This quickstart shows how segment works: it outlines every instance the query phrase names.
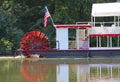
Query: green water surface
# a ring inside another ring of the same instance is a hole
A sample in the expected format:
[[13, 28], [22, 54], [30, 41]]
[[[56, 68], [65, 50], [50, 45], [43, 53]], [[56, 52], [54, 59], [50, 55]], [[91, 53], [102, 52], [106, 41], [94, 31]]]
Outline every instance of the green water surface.
[[85, 59], [80, 58], [72, 59], [73, 58], [69, 59], [65, 58], [63, 59], [0, 59], [0, 82], [119, 82], [120, 80], [120, 60], [119, 58], [107, 59], [87, 59], [89, 58]]

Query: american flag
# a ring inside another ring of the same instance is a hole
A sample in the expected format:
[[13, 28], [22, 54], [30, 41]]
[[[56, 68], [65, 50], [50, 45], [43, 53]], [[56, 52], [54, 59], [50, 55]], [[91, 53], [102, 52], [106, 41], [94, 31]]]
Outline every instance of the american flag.
[[48, 18], [50, 17], [50, 14], [47, 8], [48, 7], [45, 7], [45, 11], [44, 20], [44, 27], [48, 26], [47, 25]]

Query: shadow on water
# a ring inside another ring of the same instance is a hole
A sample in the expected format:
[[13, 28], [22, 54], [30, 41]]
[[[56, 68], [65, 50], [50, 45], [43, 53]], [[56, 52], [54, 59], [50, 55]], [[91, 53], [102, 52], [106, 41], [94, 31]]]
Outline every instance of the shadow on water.
[[74, 58], [76, 59], [71, 58], [67, 59], [68, 58], [54, 59], [47, 59], [43, 58], [45, 59], [6, 59], [0, 60], [0, 82], [119, 82], [120, 80], [120, 58], [84, 58], [86, 59], [78, 58]]

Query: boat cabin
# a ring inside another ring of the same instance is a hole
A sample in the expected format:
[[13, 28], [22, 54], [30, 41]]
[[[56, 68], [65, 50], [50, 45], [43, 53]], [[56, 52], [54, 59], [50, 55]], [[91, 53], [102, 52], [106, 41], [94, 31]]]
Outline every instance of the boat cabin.
[[[55, 46], [61, 50], [66, 50], [70, 49], [68, 34], [69, 35], [68, 29], [72, 29], [70, 28], [76, 29], [76, 38], [75, 42], [76, 48], [74, 49], [81, 50], [105, 50], [116, 49], [120, 49], [120, 25], [119, 21], [120, 17], [120, 3], [96, 3], [98, 4], [93, 4], [92, 7], [91, 18], [91, 22], [77, 22], [76, 24], [60, 25], [55, 25], [56, 29], [56, 39], [59, 43]], [[102, 21], [101, 19], [102, 17]]]
[[[120, 13], [120, 3], [100, 3], [98, 4], [93, 4], [92, 6], [91, 21], [92, 27], [89, 31], [89, 40], [90, 44], [89, 45], [89, 49], [96, 49], [94, 50], [99, 49], [99, 50], [102, 49], [104, 50], [109, 49], [120, 49], [120, 39], [119, 41], [120, 35], [120, 25], [119, 21]], [[101, 20], [100, 22], [100, 18], [101, 18], [105, 20]], [[94, 43], [92, 42], [94, 39]], [[98, 20], [99, 18], [99, 22]]]

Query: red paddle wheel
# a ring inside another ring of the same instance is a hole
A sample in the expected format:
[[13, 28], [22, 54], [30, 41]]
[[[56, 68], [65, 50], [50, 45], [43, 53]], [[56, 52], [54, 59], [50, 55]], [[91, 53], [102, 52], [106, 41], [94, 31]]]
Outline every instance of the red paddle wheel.
[[20, 49], [22, 49], [25, 56], [30, 56], [31, 53], [32, 55], [32, 51], [35, 51], [33, 52], [41, 50], [45, 50], [49, 48], [49, 44], [48, 39], [45, 35], [44, 33], [37, 31], [30, 31], [32, 32], [27, 32], [29, 33], [25, 34], [20, 43]]

